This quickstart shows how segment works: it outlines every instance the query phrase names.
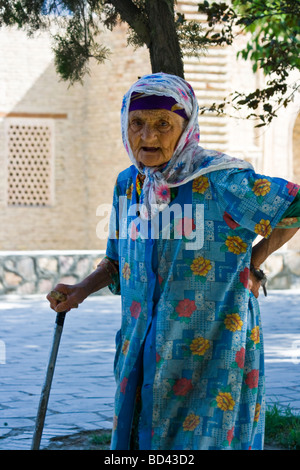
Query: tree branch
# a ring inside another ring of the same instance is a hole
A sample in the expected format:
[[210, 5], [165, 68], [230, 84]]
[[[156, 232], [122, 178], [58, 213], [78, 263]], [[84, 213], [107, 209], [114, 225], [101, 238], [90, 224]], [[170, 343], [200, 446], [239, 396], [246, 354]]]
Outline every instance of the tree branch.
[[144, 44], [149, 48], [150, 42], [150, 31], [148, 21], [146, 17], [138, 7], [130, 0], [111, 0], [104, 3], [110, 4], [114, 7], [121, 17], [122, 21], [127, 22], [129, 26], [133, 29]]

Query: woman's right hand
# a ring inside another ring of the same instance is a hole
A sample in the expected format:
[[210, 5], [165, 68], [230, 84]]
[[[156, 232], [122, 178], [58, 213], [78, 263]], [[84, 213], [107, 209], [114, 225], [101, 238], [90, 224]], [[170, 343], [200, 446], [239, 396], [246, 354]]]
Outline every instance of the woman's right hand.
[[61, 284], [57, 284], [53, 290], [60, 293], [64, 294], [67, 300], [62, 301], [56, 300], [52, 295], [51, 297], [51, 292], [47, 295], [47, 299], [50, 303], [50, 308], [58, 313], [63, 312], [67, 312], [74, 308], [78, 308], [78, 305], [84, 301], [89, 294], [85, 288], [80, 284], [71, 285]]

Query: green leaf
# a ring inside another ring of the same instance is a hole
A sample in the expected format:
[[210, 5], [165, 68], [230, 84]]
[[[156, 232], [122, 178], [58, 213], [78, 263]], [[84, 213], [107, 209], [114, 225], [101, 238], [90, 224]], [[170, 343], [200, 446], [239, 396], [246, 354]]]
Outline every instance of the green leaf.
[[191, 319], [190, 317], [177, 317], [180, 318], [180, 322], [182, 323], [186, 323], [186, 324], [190, 323]]
[[177, 319], [178, 315], [177, 312], [173, 311], [170, 315], [170, 319], [174, 320]]
[[204, 359], [204, 357], [202, 356], [196, 355], [194, 355], [192, 356], [194, 361], [198, 362], [202, 362]]
[[218, 234], [219, 238], [223, 240], [224, 241], [228, 240], [227, 239], [227, 236], [223, 233], [222, 232]]
[[193, 192], [193, 197], [194, 201], [199, 202], [197, 203], [203, 202], [205, 198], [204, 194], [199, 193], [195, 192]]
[[194, 276], [193, 275], [193, 273], [190, 269], [189, 271], [185, 271], [184, 276], [186, 278]]
[[220, 251], [223, 252], [227, 252], [228, 251], [228, 247], [226, 245], [222, 245], [220, 248]]
[[261, 205], [263, 203], [264, 199], [264, 197], [260, 195], [260, 196], [257, 197], [257, 202]]

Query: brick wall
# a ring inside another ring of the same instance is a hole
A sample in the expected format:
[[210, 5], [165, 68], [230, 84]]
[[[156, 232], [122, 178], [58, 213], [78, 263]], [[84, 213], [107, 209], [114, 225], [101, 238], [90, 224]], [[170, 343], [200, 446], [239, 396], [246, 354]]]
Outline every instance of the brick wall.
[[[67, 84], [59, 80], [54, 67], [49, 38], [44, 34], [39, 35], [34, 39], [28, 39], [22, 31], [0, 29], [1, 60], [0, 65], [0, 211], [1, 215], [0, 234], [0, 250], [65, 249], [104, 249], [106, 242], [97, 238], [96, 227], [99, 220], [96, 215], [96, 210], [99, 204], [111, 202], [114, 182], [118, 173], [130, 164], [122, 143], [120, 129], [120, 109], [123, 95], [138, 77], [150, 71], [148, 55], [144, 48], [133, 53], [133, 49], [127, 46], [125, 28], [120, 26], [113, 33], [105, 32], [102, 36], [103, 43], [109, 47], [112, 54], [104, 65], [91, 64], [91, 75], [86, 77], [83, 85], [77, 84], [69, 88]], [[50, 117], [53, 122], [54, 133], [53, 137], [54, 155], [52, 179], [54, 196], [52, 205], [45, 207], [12, 207], [7, 204], [7, 192], [6, 129], [10, 120], [18, 118], [26, 123], [33, 119], [37, 122], [43, 122]]]

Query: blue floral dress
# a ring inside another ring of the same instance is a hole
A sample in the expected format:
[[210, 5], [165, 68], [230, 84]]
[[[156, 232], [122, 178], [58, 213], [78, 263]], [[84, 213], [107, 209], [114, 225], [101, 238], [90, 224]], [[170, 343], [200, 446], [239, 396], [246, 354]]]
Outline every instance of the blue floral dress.
[[138, 203], [143, 181], [134, 165], [119, 174], [114, 193], [114, 208], [106, 255], [119, 263], [119, 284], [112, 287], [115, 293], [120, 293], [122, 302], [122, 324], [116, 338], [115, 375], [117, 384], [112, 449], [129, 449], [136, 445], [140, 450], [263, 449], [265, 407], [263, 341], [258, 302], [248, 289], [248, 282], [252, 243], [258, 235], [268, 237], [298, 193], [298, 186], [281, 179], [256, 174], [252, 169], [229, 169], [212, 171], [176, 188], [167, 207], [154, 219], [145, 222], [139, 219]]

